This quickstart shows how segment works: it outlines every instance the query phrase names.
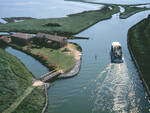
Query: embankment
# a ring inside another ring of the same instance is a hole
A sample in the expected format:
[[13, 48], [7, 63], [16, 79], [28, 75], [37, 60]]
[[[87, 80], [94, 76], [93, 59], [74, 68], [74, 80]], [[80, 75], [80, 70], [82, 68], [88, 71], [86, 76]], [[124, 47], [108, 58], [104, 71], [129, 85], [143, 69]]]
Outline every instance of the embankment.
[[150, 96], [150, 75], [149, 77], [150, 73], [150, 68], [149, 70], [150, 64], [150, 31], [149, 33], [150, 29], [150, 16], [147, 16], [149, 17], [141, 21], [137, 24], [133, 26], [133, 27], [129, 29], [128, 34], [128, 47], [131, 54], [133, 60], [136, 66], [138, 71], [143, 84], [149, 98]]
[[70, 51], [72, 55], [73, 55], [75, 59], [75, 63], [72, 69], [67, 71], [68, 72], [63, 73], [58, 76], [59, 79], [65, 78], [69, 78], [74, 76], [78, 74], [80, 70], [81, 66], [81, 59], [82, 53], [82, 49], [79, 45], [75, 43], [72, 43], [67, 46], [67, 47]]
[[[15, 57], [6, 52], [4, 49], [0, 48], [0, 76], [1, 82], [0, 86], [1, 90], [0, 95], [0, 111], [1, 113], [7, 111], [8, 108], [11, 113], [11, 111], [17, 113], [19, 112], [20, 113], [20, 110], [22, 110], [21, 112], [27, 111], [28, 109], [28, 113], [32, 113], [30, 112], [29, 111], [34, 111], [35, 109], [38, 111], [40, 111], [42, 109], [45, 97], [45, 95], [41, 95], [45, 92], [41, 89], [37, 89], [38, 91], [31, 92], [32, 96], [29, 95], [20, 105], [22, 105], [16, 109], [11, 109], [10, 105], [14, 105], [14, 102], [18, 102], [19, 101], [15, 101], [24, 94], [24, 90], [25, 92], [27, 88], [31, 86], [34, 79], [33, 76], [21, 62]], [[31, 99], [29, 100], [25, 102], [25, 101], [28, 97], [29, 98]], [[37, 104], [39, 102], [42, 104]], [[40, 96], [40, 100], [38, 100], [39, 98]], [[28, 104], [25, 103], [28, 102]], [[34, 100], [36, 101], [33, 101]]]

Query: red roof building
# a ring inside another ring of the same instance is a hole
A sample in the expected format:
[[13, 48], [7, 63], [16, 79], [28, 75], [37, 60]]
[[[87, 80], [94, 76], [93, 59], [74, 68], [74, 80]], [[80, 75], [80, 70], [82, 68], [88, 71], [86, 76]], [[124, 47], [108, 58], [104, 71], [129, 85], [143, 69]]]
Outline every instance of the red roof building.
[[24, 45], [23, 46], [28, 44], [34, 37], [32, 35], [23, 33], [16, 33], [12, 35], [11, 36], [12, 42], [20, 45]]
[[6, 36], [1, 36], [0, 39], [1, 40], [7, 43], [8, 43], [12, 40]]
[[[56, 43], [60, 46], [58, 47], [62, 47], [65, 46], [67, 43], [67, 38], [55, 35], [53, 35], [42, 33], [38, 33], [36, 36], [36, 38], [43, 38], [47, 39], [47, 43], [50, 42], [55, 43]], [[50, 45], [51, 43], [48, 44]]]
[[27, 40], [30, 39], [34, 38], [33, 37], [33, 36], [28, 34], [22, 33], [16, 33], [10, 36], [14, 37]]

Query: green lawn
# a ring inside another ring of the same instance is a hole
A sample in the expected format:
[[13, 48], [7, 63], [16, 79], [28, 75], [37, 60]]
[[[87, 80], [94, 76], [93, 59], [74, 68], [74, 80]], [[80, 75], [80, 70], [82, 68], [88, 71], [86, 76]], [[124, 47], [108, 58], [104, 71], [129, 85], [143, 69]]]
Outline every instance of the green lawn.
[[33, 77], [32, 75], [19, 60], [15, 57], [9, 54], [2, 49], [0, 49], [0, 113], [11, 105], [11, 103], [13, 103], [15, 99], [23, 93], [26, 88], [32, 84]]
[[[45, 33], [56, 34], [56, 33], [60, 35], [69, 36], [76, 34], [87, 28], [96, 23], [102, 20], [111, 18], [112, 15], [118, 12], [119, 12], [119, 8], [115, 6], [114, 5], [113, 10], [111, 10], [107, 7], [102, 8], [104, 9], [92, 11], [87, 11], [80, 13], [71, 15], [67, 17], [60, 18], [56, 18], [40, 19], [33, 19], [22, 21], [24, 22], [11, 23], [0, 25], [0, 31], [9, 32], [19, 32], [36, 33], [41, 32]], [[60, 26], [54, 26], [54, 25], [58, 25]], [[53, 25], [53, 26], [51, 26], [49, 25]]]
[[150, 79], [150, 68], [149, 70], [150, 66], [150, 31], [149, 33], [150, 29], [150, 15], [149, 17], [143, 20], [131, 28], [130, 29], [128, 33], [129, 45], [130, 46], [133, 53], [143, 74], [144, 78], [146, 82], [150, 89], [150, 81], [149, 83]]
[[[64, 71], [65, 72], [73, 68], [73, 67], [75, 63], [75, 61], [74, 56], [65, 54], [66, 53], [62, 51], [64, 50], [58, 49], [54, 49], [42, 47], [40, 48], [33, 48], [31, 49], [31, 53], [35, 55], [40, 54], [42, 54], [48, 58], [44, 58], [47, 59], [46, 62], [48, 64], [57, 64], [57, 65], [59, 69]], [[26, 49], [26, 47], [23, 48]]]

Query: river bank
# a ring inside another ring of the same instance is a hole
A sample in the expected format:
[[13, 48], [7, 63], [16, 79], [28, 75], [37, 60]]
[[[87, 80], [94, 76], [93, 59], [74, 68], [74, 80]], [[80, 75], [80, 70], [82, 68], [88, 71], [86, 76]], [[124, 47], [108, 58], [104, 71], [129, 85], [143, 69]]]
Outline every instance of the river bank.
[[[28, 70], [24, 65], [23, 63], [22, 63], [15, 57], [6, 52], [5, 51], [4, 49], [0, 48], [0, 65], [0, 71], [1, 85], [0, 83], [1, 90], [1, 94], [0, 101], [1, 99], [0, 108], [0, 112], [3, 113], [9, 113], [13, 112], [18, 113], [18, 110], [15, 109], [16, 105], [20, 106], [20, 101], [21, 103], [22, 99], [28, 97], [28, 94], [30, 94], [30, 92], [32, 96], [32, 86], [34, 80], [34, 76]], [[31, 111], [35, 111], [35, 110], [39, 112], [39, 111], [44, 107], [40, 105], [44, 102], [45, 96], [41, 94], [44, 92], [44, 91], [38, 88], [33, 92], [34, 98], [36, 100], [32, 101], [32, 106], [23, 105], [20, 110], [22, 110], [22, 112], [26, 110]], [[31, 95], [30, 99], [33, 99], [33, 95], [32, 97]], [[37, 102], [39, 103], [37, 106]], [[39, 93], [40, 91], [42, 93]], [[38, 91], [36, 91], [37, 89]], [[35, 92], [39, 92], [37, 93]], [[2, 47], [2, 44], [1, 45]]]
[[75, 63], [72, 69], [66, 72], [59, 75], [58, 78], [60, 79], [65, 78], [69, 78], [74, 76], [78, 74], [80, 70], [81, 66], [81, 59], [82, 55], [81, 51], [82, 53], [82, 49], [78, 44], [74, 44], [77, 45], [73, 47], [73, 45], [68, 45], [68, 47], [74, 56], [75, 58]]
[[[81, 56], [82, 48], [77, 44], [73, 43], [69, 43], [65, 46], [61, 48], [57, 49], [47, 48], [42, 46], [42, 47], [34, 44], [30, 44], [30, 49], [29, 51], [28, 45], [23, 47], [13, 43], [5, 43], [4, 41], [0, 40], [1, 45], [8, 46], [10, 46], [6, 51], [7, 51], [11, 54], [15, 52], [17, 55], [13, 54], [14, 55], [17, 57], [18, 57], [19, 54], [23, 54], [21, 53], [23, 52], [33, 57], [39, 61], [50, 69], [50, 71], [55, 70], [59, 71], [61, 73], [73, 72], [75, 73], [71, 73], [70, 77], [73, 76], [77, 75], [78, 71], [79, 73], [81, 62]], [[29, 109], [25, 109], [24, 112], [28, 112], [25, 110], [27, 110], [32, 113], [34, 111], [38, 112], [40, 111], [45, 112], [47, 105], [48, 98], [47, 97], [47, 87], [42, 87], [42, 84], [40, 90], [39, 88], [29, 87], [26, 92], [26, 90], [24, 91], [22, 96], [20, 96], [12, 103], [10, 107], [9, 107], [4, 111], [2, 112], [6, 113], [13, 112], [17, 113], [21, 112], [22, 108], [26, 107], [24, 104], [28, 104], [29, 106], [26, 106]], [[42, 97], [40, 99], [41, 99], [38, 105], [34, 104], [34, 102], [36, 103], [36, 101], [35, 101], [31, 104], [33, 104], [33, 107], [30, 107], [30, 105], [28, 102], [30, 102], [30, 100], [37, 97], [38, 96], [33, 97], [33, 95], [36, 95], [38, 91], [45, 92], [45, 96], [43, 93], [40, 93]], [[14, 51], [23, 51], [19, 53], [17, 53]], [[78, 61], [79, 63], [80, 61], [80, 65], [76, 66]], [[17, 50], [13, 50], [12, 48], [18, 49]], [[23, 56], [20, 60], [22, 61]], [[31, 69], [28, 66], [29, 70]], [[43, 110], [41, 109], [43, 106]], [[64, 77], [67, 78], [68, 76]], [[35, 108], [38, 107], [39, 109]], [[44, 99], [45, 97], [47, 99]], [[45, 106], [42, 105], [46, 104], [45, 105]], [[42, 98], [43, 96], [44, 98]], [[74, 68], [75, 67], [77, 68]], [[35, 109], [37, 110], [34, 110]]]
[[149, 78], [150, 70], [149, 71], [150, 64], [150, 59], [149, 61], [150, 53], [149, 55], [150, 47], [149, 49], [150, 42], [150, 38], [149, 40], [150, 32], [149, 34], [150, 26], [149, 28], [150, 22], [150, 16], [148, 16], [148, 17], [144, 19], [129, 29], [128, 34], [128, 43], [129, 49], [136, 66], [139, 73], [139, 74], [144, 86], [149, 98], [150, 98], [150, 82], [149, 84], [150, 76]]
[[[29, 109], [25, 109], [24, 112], [28, 112], [27, 111], [30, 113], [31, 111], [31, 113], [35, 110], [31, 107], [30, 108], [30, 104], [29, 104], [31, 100], [32, 99], [37, 97], [35, 96], [34, 98], [33, 95], [36, 95], [40, 90], [41, 88], [42, 92], [39, 94], [41, 94], [47, 99], [40, 98], [43, 100], [40, 100], [40, 103], [42, 104], [34, 105], [33, 105], [36, 110], [36, 112], [42, 111], [42, 113], [44, 113], [47, 107], [48, 103], [47, 91], [48, 87], [47, 86], [43, 86], [39, 89], [40, 88], [34, 88], [32, 92], [23, 100], [22, 100], [21, 104], [16, 107], [15, 110], [13, 110], [15, 113], [18, 113], [22, 111], [22, 108], [24, 108], [25, 104], [28, 104], [28, 106], [25, 106]], [[62, 78], [62, 75], [63, 75], [63, 78], [73, 77], [73, 76], [77, 75], [77, 72], [78, 74], [80, 69], [81, 63], [81, 52], [82, 50], [80, 46], [76, 44], [72, 43], [69, 44], [63, 48], [60, 49], [63, 50], [66, 48], [69, 50], [64, 54], [73, 55], [75, 59], [75, 61], [74, 68], [70, 68], [70, 69], [65, 71], [68, 71], [63, 74], [60, 75], [61, 77], [58, 76], [59, 79]], [[67, 73], [72, 73], [70, 74], [68, 75], [70, 76], [66, 75], [68, 76], [64, 75]], [[80, 65], [77, 66], [78, 62], [80, 62]], [[17, 49], [22, 51], [22, 49], [21, 48]], [[35, 107], [39, 107], [40, 110], [39, 110]], [[11, 111], [12, 109], [11, 107], [10, 110], [6, 110], [9, 111]], [[12, 47], [13, 47], [17, 48], [13, 45]], [[45, 94], [41, 93], [44, 92], [45, 92]], [[63, 71], [62, 69], [61, 73]], [[33, 101], [32, 105], [34, 103]], [[41, 109], [42, 108], [44, 109]]]
[[62, 73], [67, 72], [73, 68], [76, 63], [77, 62], [75, 61], [80, 59], [80, 55], [83, 55], [81, 54], [82, 50], [81, 47], [77, 44], [69, 43], [65, 46], [61, 48], [57, 49], [48, 48], [44, 47], [38, 47], [33, 44], [30, 48], [30, 52], [28, 49], [28, 46], [24, 46], [22, 47], [15, 44], [9, 43], [11, 44], [7, 44], [13, 48], [23, 52], [26, 54], [30, 55], [31, 56], [37, 60], [49, 69], [49, 71], [57, 70], [58, 71]]

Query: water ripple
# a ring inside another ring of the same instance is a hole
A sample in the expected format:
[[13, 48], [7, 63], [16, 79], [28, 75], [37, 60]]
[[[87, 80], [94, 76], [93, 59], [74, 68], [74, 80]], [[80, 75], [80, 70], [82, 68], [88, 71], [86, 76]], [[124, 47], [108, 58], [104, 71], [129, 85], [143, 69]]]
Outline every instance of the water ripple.
[[[93, 98], [94, 102], [94, 107], [93, 105], [92, 113], [104, 112], [108, 111], [120, 113], [129, 113], [127, 112], [134, 113], [138, 113], [139, 111], [139, 106], [136, 104], [141, 101], [139, 100], [141, 99], [137, 99], [135, 95], [136, 95], [135, 90], [135, 86], [133, 82], [130, 78], [126, 64], [126, 62], [125, 62], [121, 64], [110, 64], [97, 76], [96, 83], [96, 88], [93, 92], [92, 94], [93, 94], [91, 98]], [[100, 83], [100, 79], [103, 78], [103, 82], [101, 81]], [[102, 77], [105, 76], [104, 78]]]

